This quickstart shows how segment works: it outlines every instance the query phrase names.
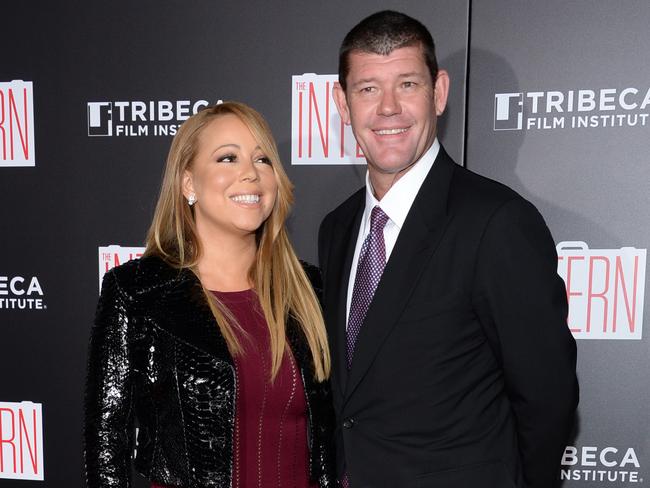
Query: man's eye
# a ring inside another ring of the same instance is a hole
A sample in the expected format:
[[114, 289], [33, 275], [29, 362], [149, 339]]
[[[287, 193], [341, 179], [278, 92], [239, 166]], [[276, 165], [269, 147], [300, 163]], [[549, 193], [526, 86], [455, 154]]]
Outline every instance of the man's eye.
[[235, 162], [236, 160], [236, 156], [232, 154], [227, 154], [222, 156], [217, 159], [217, 162], [226, 162], [224, 163]]
[[401, 85], [405, 88], [410, 88], [416, 86], [416, 83], [412, 81], [406, 81]]
[[375, 91], [375, 87], [364, 87], [360, 89], [360, 92], [365, 93], [372, 93]]

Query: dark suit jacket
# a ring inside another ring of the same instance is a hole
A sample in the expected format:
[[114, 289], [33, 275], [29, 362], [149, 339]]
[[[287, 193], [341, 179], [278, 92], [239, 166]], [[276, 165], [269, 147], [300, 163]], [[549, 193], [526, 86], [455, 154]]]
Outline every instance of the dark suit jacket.
[[365, 201], [365, 189], [360, 190], [323, 219], [319, 236], [319, 258], [324, 281], [324, 309], [334, 363], [332, 385], [337, 421], [338, 470], [347, 472], [352, 488], [401, 487], [470, 488], [552, 488], [558, 484], [560, 459], [573, 423], [578, 394], [575, 370], [576, 346], [566, 324], [567, 304], [564, 283], [557, 274], [557, 256], [552, 238], [538, 210], [512, 190], [456, 165], [442, 149], [415, 199], [386, 266], [357, 341], [352, 368], [348, 372], [345, 362], [345, 307], [351, 263]]

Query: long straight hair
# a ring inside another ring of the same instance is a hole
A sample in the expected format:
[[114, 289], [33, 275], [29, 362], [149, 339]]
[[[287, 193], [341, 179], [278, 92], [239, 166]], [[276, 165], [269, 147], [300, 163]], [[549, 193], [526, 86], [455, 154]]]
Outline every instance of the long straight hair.
[[[290, 316], [296, 320], [305, 336], [312, 356], [316, 380], [323, 381], [329, 376], [331, 364], [324, 323], [319, 303], [311, 284], [290, 243], [285, 225], [293, 200], [293, 187], [282, 166], [276, 145], [267, 123], [259, 113], [247, 105], [237, 102], [226, 102], [202, 110], [185, 121], [174, 137], [168, 156], [159, 197], [153, 219], [147, 237], [145, 255], [156, 255], [175, 267], [188, 269], [197, 274], [197, 265], [203, 253], [195, 224], [193, 209], [187, 203], [182, 192], [183, 176], [186, 170], [190, 170], [199, 148], [199, 136], [208, 124], [226, 114], [235, 115], [246, 125], [264, 153], [271, 161], [278, 187], [275, 203], [270, 215], [256, 232], [257, 248], [255, 261], [249, 271], [249, 279], [254, 285], [269, 329], [271, 354], [271, 381], [277, 376], [287, 346], [286, 323]], [[204, 287], [204, 294], [232, 356], [242, 354], [243, 350], [234, 329], [239, 326], [228, 308]]]

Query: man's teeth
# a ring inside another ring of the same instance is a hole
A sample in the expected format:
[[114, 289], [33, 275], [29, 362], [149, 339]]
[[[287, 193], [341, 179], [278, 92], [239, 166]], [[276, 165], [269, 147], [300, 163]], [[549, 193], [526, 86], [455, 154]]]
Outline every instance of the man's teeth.
[[252, 195], [235, 195], [230, 198], [236, 202], [243, 203], [248, 203], [252, 204], [254, 203], [258, 203], [260, 199], [260, 195], [254, 195], [250, 194]]
[[394, 129], [390, 129], [376, 130], [375, 132], [380, 135], [388, 135], [399, 134], [407, 131], [407, 128], [396, 128]]

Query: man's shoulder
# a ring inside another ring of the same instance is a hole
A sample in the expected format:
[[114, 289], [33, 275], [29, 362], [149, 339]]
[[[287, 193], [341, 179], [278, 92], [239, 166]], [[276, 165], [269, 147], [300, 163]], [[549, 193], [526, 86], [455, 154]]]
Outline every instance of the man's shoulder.
[[327, 214], [323, 220], [323, 224], [337, 222], [345, 218], [350, 218], [353, 212], [357, 211], [364, 205], [365, 199], [365, 193], [366, 191], [365, 186], [355, 192], [342, 203]]
[[481, 207], [483, 208], [498, 207], [510, 201], [515, 200], [526, 201], [521, 195], [511, 188], [504, 184], [474, 172], [461, 166], [457, 166], [454, 173], [450, 190], [450, 203], [460, 207]]
[[491, 179], [459, 166], [455, 171], [450, 190], [448, 208], [466, 224], [473, 223], [481, 228], [488, 224], [494, 226], [503, 225], [507, 226], [516, 225], [524, 225], [528, 227], [540, 224], [541, 228], [546, 226], [543, 218], [535, 205], [507, 185]]

